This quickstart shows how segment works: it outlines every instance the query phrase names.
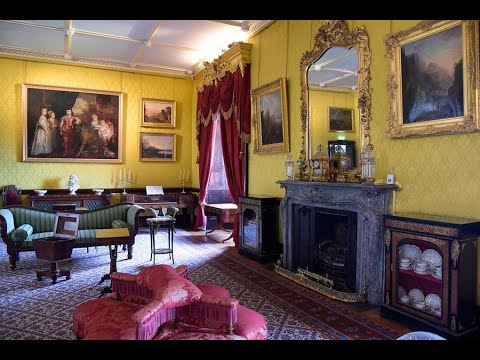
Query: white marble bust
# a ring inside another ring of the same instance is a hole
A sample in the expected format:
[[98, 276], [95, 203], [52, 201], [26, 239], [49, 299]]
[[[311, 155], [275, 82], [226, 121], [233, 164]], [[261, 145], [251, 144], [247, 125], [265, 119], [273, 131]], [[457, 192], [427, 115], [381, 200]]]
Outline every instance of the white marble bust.
[[76, 195], [76, 192], [79, 188], [78, 178], [76, 175], [72, 174], [71, 176], [70, 174], [69, 180], [67, 184], [68, 190], [71, 192], [68, 194], [72, 195]]

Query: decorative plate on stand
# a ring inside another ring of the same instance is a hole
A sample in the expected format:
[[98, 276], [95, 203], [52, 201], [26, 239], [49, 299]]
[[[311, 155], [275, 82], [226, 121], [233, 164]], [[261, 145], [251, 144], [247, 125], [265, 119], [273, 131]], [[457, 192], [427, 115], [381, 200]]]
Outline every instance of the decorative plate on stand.
[[407, 258], [411, 259], [411, 262], [414, 263], [420, 260], [422, 252], [421, 252], [420, 248], [414, 245], [406, 244], [399, 246], [399, 250], [398, 253], [401, 259], [402, 258]]
[[411, 289], [408, 294], [411, 299], [413, 299], [413, 302], [420, 302], [424, 301], [425, 297], [423, 293], [420, 289], [414, 288], [415, 289]]
[[422, 253], [421, 258], [428, 263], [431, 268], [437, 267], [442, 265], [442, 258], [441, 256], [436, 250], [432, 249], [427, 249]]

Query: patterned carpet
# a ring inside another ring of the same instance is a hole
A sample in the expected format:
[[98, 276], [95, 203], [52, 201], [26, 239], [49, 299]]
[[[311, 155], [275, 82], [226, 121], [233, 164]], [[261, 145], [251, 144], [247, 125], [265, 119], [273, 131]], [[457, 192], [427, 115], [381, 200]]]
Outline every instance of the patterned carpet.
[[[394, 339], [401, 335], [397, 331], [376, 323], [341, 303], [336, 302], [287, 280], [271, 271], [269, 266], [263, 266], [238, 254], [231, 245], [196, 238], [181, 229], [177, 229], [174, 252], [176, 265], [187, 264], [190, 270], [190, 279], [196, 283], [210, 283], [225, 286], [240, 303], [263, 314], [268, 320], [268, 338], [273, 340], [294, 339]], [[36, 280], [35, 270], [48, 268], [48, 264], [36, 259], [34, 252], [21, 253], [21, 258], [13, 272], [9, 268], [5, 244], [0, 241], [0, 339], [75, 339], [71, 329], [71, 321], [73, 310], [79, 303], [98, 296], [103, 285], [97, 284], [102, 275], [109, 271], [109, 259], [107, 247], [91, 248], [88, 254], [85, 249], [74, 249], [72, 259], [61, 263], [62, 267], [70, 268], [72, 272], [71, 280], [60, 279], [55, 285], [50, 285], [50, 279]], [[145, 231], [137, 234], [133, 260], [126, 260], [126, 253], [119, 253], [118, 271], [134, 273], [153, 263], [149, 261], [149, 238]], [[167, 255], [156, 255], [156, 263], [172, 264]], [[157, 247], [167, 237], [162, 233], [160, 242], [157, 235]]]

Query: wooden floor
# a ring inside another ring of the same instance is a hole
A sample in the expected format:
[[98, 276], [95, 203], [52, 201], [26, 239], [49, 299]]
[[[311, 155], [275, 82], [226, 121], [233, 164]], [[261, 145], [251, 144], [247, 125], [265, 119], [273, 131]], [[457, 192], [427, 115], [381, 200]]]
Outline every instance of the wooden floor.
[[[401, 333], [407, 333], [413, 331], [407, 327], [399, 322], [381, 317], [380, 312], [380, 306], [371, 305], [367, 304], [350, 304], [341, 302], [344, 306], [346, 304], [349, 306], [355, 311], [373, 320], [377, 323], [385, 324], [387, 326], [396, 330]], [[216, 241], [220, 242], [228, 237], [229, 233], [219, 230], [213, 232], [207, 235], [206, 236], [204, 231], [193, 231], [187, 230], [194, 236], [200, 238], [204, 237], [210, 240]], [[225, 242], [225, 246], [234, 246], [233, 240], [231, 239]]]

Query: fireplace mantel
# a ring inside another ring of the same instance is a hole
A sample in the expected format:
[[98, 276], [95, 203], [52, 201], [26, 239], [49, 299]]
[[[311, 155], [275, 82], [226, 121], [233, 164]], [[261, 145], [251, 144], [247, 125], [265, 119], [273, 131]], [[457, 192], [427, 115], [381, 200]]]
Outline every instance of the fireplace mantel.
[[366, 184], [309, 182], [285, 180], [277, 182], [287, 191], [281, 202], [280, 209], [282, 219], [283, 235], [283, 268], [293, 272], [298, 270], [292, 268], [292, 248], [296, 240], [293, 233], [293, 205], [301, 205], [356, 212], [357, 216], [356, 288], [358, 292], [367, 294], [368, 302], [374, 304], [381, 304], [383, 296], [384, 276], [384, 239], [383, 214], [393, 214], [393, 192], [398, 189], [396, 185], [380, 184]]

